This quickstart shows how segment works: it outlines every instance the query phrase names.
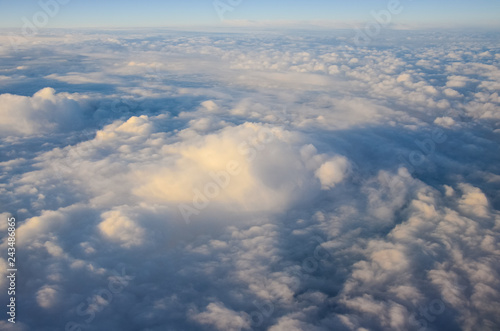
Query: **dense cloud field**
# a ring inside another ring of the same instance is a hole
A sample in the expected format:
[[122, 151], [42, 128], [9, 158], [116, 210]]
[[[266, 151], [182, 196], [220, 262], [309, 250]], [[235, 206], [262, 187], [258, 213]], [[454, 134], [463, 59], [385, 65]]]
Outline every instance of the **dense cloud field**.
[[[500, 46], [498, 34], [433, 31], [387, 31], [365, 46], [355, 46], [351, 31], [239, 30], [232, 33], [153, 30], [98, 30], [46, 31], [33, 38], [16, 38], [3, 31], [0, 55], [0, 219], [13, 215], [18, 221], [17, 240], [17, 324], [0, 321], [0, 328], [7, 330], [284, 330], [500, 330]], [[0, 302], [7, 302], [7, 223], [1, 220]]]

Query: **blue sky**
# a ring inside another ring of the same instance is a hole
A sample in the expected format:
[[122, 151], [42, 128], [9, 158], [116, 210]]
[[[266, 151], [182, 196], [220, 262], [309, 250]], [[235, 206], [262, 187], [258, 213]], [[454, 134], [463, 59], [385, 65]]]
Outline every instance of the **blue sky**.
[[[47, 27], [121, 27], [191, 25], [216, 25], [222, 23], [211, 0], [171, 1], [152, 0], [148, 1], [119, 0], [70, 0], [67, 4], [61, 5], [59, 13], [49, 20]], [[315, 0], [304, 1], [266, 0], [241, 0], [240, 4], [234, 5], [233, 11], [227, 11], [224, 16], [225, 20], [280, 21], [303, 21], [328, 20], [350, 23], [371, 20], [370, 11], [385, 9], [391, 0], [363, 0], [355, 1]], [[430, 25], [457, 26], [499, 26], [500, 8], [500, 1], [482, 0], [477, 1], [453, 0], [436, 1], [430, 0], [413, 1], [409, 0], [399, 0], [404, 8], [403, 13], [394, 17], [393, 23], [426, 26]], [[0, 27], [22, 27], [24, 17], [31, 21], [36, 13], [41, 11], [40, 2], [45, 3], [59, 0], [32, 0], [18, 1], [0, 0]], [[237, 2], [237, 0], [219, 0], [223, 3]]]

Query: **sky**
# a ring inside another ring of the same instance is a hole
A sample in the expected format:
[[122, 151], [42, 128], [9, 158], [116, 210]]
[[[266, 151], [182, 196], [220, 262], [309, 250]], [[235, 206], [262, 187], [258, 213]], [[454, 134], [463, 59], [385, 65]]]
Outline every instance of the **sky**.
[[[0, 330], [11, 331], [180, 331], [189, 330], [212, 331], [500, 331], [500, 35], [498, 29], [410, 29], [414, 27], [491, 27], [498, 14], [498, 1], [414, 1], [402, 4], [404, 11], [387, 16], [388, 1], [233, 1], [231, 10], [219, 14], [211, 1], [108, 1], [80, 0], [49, 2], [0, 0], [0, 26], [14, 29], [0, 29], [0, 307]], [[12, 301], [12, 264], [19, 269], [16, 279], [16, 324], [7, 303]], [[379, 27], [376, 17], [394, 25]], [[14, 231], [7, 220], [17, 220]]]
[[[85, 1], [73, 0], [61, 1], [58, 13], [49, 19], [47, 27], [154, 27], [188, 25], [192, 26], [230, 24], [233, 20], [242, 21], [290, 22], [303, 21], [328, 21], [334, 23], [354, 24], [372, 20], [371, 12], [387, 9], [390, 0], [330, 1], [323, 0], [301, 1], [284, 1], [247, 0], [235, 1], [223, 0], [217, 1], [203, 0], [181, 1], [135, 1], [127, 0], [123, 1], [111, 0], [107, 1], [89, 0]], [[500, 15], [500, 2], [483, 0], [478, 1], [452, 0], [437, 1], [425, 0], [417, 1], [399, 0], [403, 12], [392, 17], [391, 24], [414, 27], [446, 26], [450, 27], [475, 26], [484, 27], [499, 26], [498, 19]], [[43, 4], [53, 4], [55, 0], [41, 0], [13, 1], [1, 0], [0, 5], [0, 27], [20, 28], [24, 25], [23, 16], [33, 23], [33, 16], [42, 10]], [[217, 13], [215, 2], [224, 8], [222, 16]]]

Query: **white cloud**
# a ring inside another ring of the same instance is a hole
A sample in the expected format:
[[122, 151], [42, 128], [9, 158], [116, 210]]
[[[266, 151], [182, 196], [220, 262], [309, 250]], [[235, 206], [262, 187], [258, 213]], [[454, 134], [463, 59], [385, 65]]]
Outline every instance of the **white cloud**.
[[128, 248], [142, 244], [145, 239], [145, 231], [137, 224], [126, 215], [124, 215], [120, 210], [106, 212], [102, 215], [103, 221], [98, 226], [103, 235], [113, 241], [120, 243], [123, 247]]
[[443, 93], [448, 97], [453, 98], [463, 96], [460, 93], [453, 89], [448, 88], [443, 91]]
[[199, 324], [213, 326], [219, 330], [238, 331], [244, 328], [250, 328], [250, 323], [246, 320], [238, 313], [226, 308], [222, 303], [210, 303], [206, 308], [206, 312], [196, 313], [198, 314], [192, 313], [191, 318], [199, 323]]
[[461, 88], [465, 87], [467, 83], [470, 80], [466, 77], [462, 76], [450, 76], [449, 78], [448, 76], [448, 81], [446, 84], [447, 87], [452, 88]]
[[437, 125], [445, 127], [452, 127], [455, 123], [454, 119], [450, 117], [440, 117], [435, 119], [434, 123]]
[[461, 184], [460, 187], [463, 192], [462, 198], [459, 203], [461, 209], [468, 213], [481, 217], [485, 217], [489, 215], [488, 208], [489, 205], [487, 197], [484, 194], [480, 189], [467, 184]]
[[343, 181], [348, 169], [349, 164], [348, 160], [344, 157], [334, 157], [321, 165], [319, 169], [315, 173], [316, 176], [320, 181], [323, 189], [328, 189], [332, 188], [337, 184]]
[[54, 307], [57, 303], [59, 298], [58, 291], [56, 288], [49, 286], [45, 286], [38, 290], [36, 294], [36, 299], [38, 303], [41, 307], [46, 309]]
[[13, 135], [20, 136], [70, 130], [77, 128], [82, 128], [82, 123], [84, 120], [85, 105], [79, 96], [66, 93], [62, 93], [56, 94], [55, 90], [51, 88], [44, 88], [36, 93], [31, 97], [8, 94], [0, 94], [0, 135], [4, 136]]

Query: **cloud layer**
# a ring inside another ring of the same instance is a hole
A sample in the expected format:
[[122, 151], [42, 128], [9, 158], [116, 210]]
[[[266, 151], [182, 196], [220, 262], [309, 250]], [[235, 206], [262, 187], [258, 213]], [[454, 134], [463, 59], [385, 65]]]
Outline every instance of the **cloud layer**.
[[[466, 36], [445, 32], [388, 32], [388, 38], [360, 48], [349, 43], [345, 32], [269, 32], [211, 33], [152, 30], [143, 32], [80, 32], [78, 39], [57, 31], [47, 31], [15, 49], [4, 47], [0, 53], [9, 65], [1, 66], [0, 93], [0, 169], [1, 217], [15, 216], [19, 225], [17, 230], [19, 270], [18, 323], [0, 322], [0, 328], [8, 330], [408, 330], [496, 330], [500, 325], [500, 194], [499, 120], [500, 116], [500, 64], [498, 38], [485, 34]], [[5, 255], [0, 261], [0, 289], [7, 288]], [[3, 234], [0, 249], [7, 252], [7, 236]], [[1, 290], [0, 300], [7, 300], [6, 291]]]

